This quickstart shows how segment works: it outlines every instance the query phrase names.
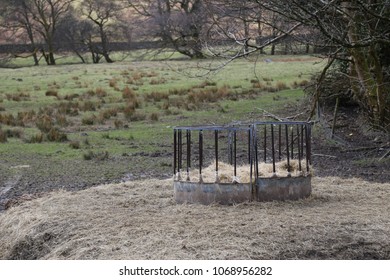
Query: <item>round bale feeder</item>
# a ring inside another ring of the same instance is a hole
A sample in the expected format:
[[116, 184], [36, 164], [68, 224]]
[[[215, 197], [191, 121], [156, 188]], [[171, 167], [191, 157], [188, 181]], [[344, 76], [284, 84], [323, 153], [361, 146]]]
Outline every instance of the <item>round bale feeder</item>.
[[207, 205], [212, 203], [233, 204], [250, 201], [293, 200], [308, 197], [311, 192], [311, 175], [310, 169], [311, 161], [310, 150], [311, 124], [304, 122], [257, 122], [252, 124], [236, 126], [191, 126], [174, 128], [174, 195], [177, 203], [198, 203]]

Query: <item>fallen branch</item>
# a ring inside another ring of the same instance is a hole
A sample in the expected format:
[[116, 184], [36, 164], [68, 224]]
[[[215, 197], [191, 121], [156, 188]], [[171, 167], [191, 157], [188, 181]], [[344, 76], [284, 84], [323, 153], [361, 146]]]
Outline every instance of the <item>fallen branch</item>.
[[382, 147], [376, 146], [373, 146], [369, 147], [360, 147], [349, 149], [344, 149], [340, 151], [344, 153], [347, 152], [354, 152], [367, 151], [372, 150], [379, 149]]
[[322, 157], [326, 157], [330, 158], [337, 159], [337, 156], [328, 155], [322, 154], [311, 154], [314, 156]]
[[390, 149], [378, 160], [381, 161], [386, 157], [390, 155]]
[[269, 117], [279, 121], [284, 121], [294, 119], [303, 114], [304, 113], [299, 113], [295, 115], [287, 117], [280, 117], [275, 115], [271, 113], [266, 111], [266, 110], [260, 108], [256, 108], [263, 111], [263, 116], [265, 117]]

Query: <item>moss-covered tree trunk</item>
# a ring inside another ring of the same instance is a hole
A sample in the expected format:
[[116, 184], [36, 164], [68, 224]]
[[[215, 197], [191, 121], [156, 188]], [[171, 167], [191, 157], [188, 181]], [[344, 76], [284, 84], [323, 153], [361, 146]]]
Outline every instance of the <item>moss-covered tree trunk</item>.
[[[368, 22], [364, 19], [362, 14], [357, 12], [355, 0], [343, 2], [346, 15], [346, 19], [348, 24], [348, 39], [352, 47], [349, 48], [349, 53], [352, 59], [352, 73], [356, 74], [355, 78], [358, 80], [359, 87], [356, 86], [356, 81], [351, 80], [352, 88], [356, 97], [358, 98], [360, 102], [366, 104], [371, 115], [373, 123], [381, 127], [385, 123], [386, 101], [386, 95], [383, 76], [382, 67], [378, 54], [378, 48], [375, 43], [368, 46], [362, 44], [364, 38], [360, 38], [360, 34], [366, 34], [360, 30], [363, 29], [370, 29]], [[353, 75], [350, 79], [354, 79]]]

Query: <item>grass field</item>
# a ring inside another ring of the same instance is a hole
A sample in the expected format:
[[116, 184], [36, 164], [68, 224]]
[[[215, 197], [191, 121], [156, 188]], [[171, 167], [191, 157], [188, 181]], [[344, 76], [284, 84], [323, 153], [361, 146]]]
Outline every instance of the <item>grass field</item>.
[[[274, 56], [271, 62], [262, 58], [256, 60], [238, 60], [217, 71], [207, 73], [209, 67], [217, 65], [220, 61], [195, 61], [183, 60], [161, 61], [124, 61], [111, 64], [66, 64], [62, 65], [0, 69], [0, 160], [1, 184], [13, 185], [17, 181], [21, 184], [35, 186], [30, 188], [33, 193], [38, 182], [45, 184], [68, 187], [74, 180], [83, 186], [87, 186], [134, 176], [139, 177], [169, 176], [171, 169], [172, 128], [177, 125], [224, 124], [236, 121], [262, 118], [263, 111], [281, 110], [287, 104], [293, 105], [302, 101], [304, 94], [302, 88], [307, 85], [312, 73], [321, 69], [321, 61], [311, 56]], [[20, 165], [30, 167], [14, 171], [9, 169]], [[23, 182], [18, 181], [20, 176], [32, 179]]]

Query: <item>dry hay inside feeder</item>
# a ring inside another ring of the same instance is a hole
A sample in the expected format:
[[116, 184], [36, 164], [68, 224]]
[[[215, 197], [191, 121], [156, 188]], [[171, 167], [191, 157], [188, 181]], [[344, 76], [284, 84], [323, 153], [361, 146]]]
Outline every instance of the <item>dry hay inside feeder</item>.
[[[215, 160], [212, 164], [202, 170], [202, 181], [206, 183], [214, 183], [217, 181], [220, 183], [230, 183], [234, 182], [241, 183], [250, 183], [250, 172], [251, 168], [249, 164], [237, 166], [236, 178], [234, 175], [234, 166], [223, 162], [218, 162], [218, 180], [216, 180], [217, 173], [215, 169], [216, 165]], [[306, 171], [306, 162], [301, 161], [301, 168], [299, 168], [299, 160], [290, 160], [290, 174], [288, 171], [288, 167], [287, 160], [279, 162], [275, 164], [276, 173], [273, 173], [273, 163], [259, 163], [259, 177], [268, 178], [275, 177], [288, 177], [289, 175], [293, 177], [307, 176], [311, 173]], [[183, 181], [188, 180], [192, 182], [199, 182], [199, 169], [190, 170], [189, 175], [185, 170], [178, 174], [175, 176]], [[252, 166], [252, 180], [254, 183], [254, 172], [255, 166]]]

